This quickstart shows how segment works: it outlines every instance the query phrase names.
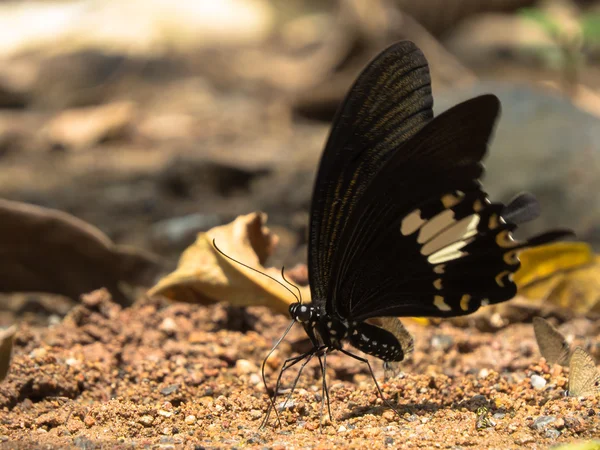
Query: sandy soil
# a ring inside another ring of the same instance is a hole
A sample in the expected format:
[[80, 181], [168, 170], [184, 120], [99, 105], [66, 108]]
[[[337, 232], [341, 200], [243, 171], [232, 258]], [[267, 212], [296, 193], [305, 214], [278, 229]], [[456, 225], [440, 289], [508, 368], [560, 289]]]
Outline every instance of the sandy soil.
[[[530, 323], [513, 325], [494, 333], [483, 333], [470, 328], [458, 328], [449, 323], [425, 327], [409, 320], [406, 324], [416, 337], [416, 353], [403, 366], [404, 373], [380, 385], [401, 416], [396, 416], [378, 397], [366, 368], [341, 354], [328, 357], [328, 376], [334, 422], [328, 420], [319, 428], [321, 386], [319, 364], [312, 362], [304, 372], [294, 396], [281, 414], [281, 428], [273, 421], [263, 430], [258, 429], [269, 403], [258, 370], [265, 355], [289, 322], [263, 308], [229, 309], [221, 305], [203, 306], [168, 303], [159, 299], [140, 298], [133, 307], [123, 309], [112, 301], [106, 292], [97, 291], [89, 295], [59, 323], [49, 328], [25, 327], [18, 332], [12, 369], [0, 389], [0, 438], [3, 448], [239, 448], [518, 448], [547, 448], [554, 443], [594, 437], [600, 433], [599, 400], [564, 397], [567, 375], [560, 366], [548, 367], [539, 356]], [[267, 379], [271, 386], [284, 359], [308, 348], [301, 330], [296, 331], [282, 344], [266, 365]], [[576, 334], [575, 342], [589, 347], [590, 338], [596, 342], [600, 328], [583, 319], [565, 325]], [[489, 422], [477, 419], [485, 406]], [[377, 379], [383, 380], [383, 369], [376, 364]], [[288, 387], [294, 376], [283, 376]], [[587, 342], [578, 337], [581, 332], [587, 336]], [[532, 380], [544, 386], [532, 388]]]

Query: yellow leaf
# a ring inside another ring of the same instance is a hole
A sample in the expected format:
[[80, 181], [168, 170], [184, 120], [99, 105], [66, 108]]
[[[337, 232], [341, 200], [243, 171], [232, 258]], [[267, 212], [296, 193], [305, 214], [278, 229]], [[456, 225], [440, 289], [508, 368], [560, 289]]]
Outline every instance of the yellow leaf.
[[514, 278], [515, 282], [520, 288], [525, 287], [530, 284], [559, 273], [594, 262], [594, 253], [588, 244], [580, 242], [558, 242], [523, 250], [519, 255], [521, 262], [521, 267], [515, 274]]
[[[148, 295], [162, 295], [172, 300], [193, 303], [209, 303], [224, 301], [235, 306], [252, 306], [263, 305], [283, 314], [288, 314], [288, 306], [296, 300], [293, 295], [281, 285], [264, 275], [241, 265], [220, 254], [213, 246], [213, 238], [220, 250], [232, 258], [274, 278], [285, 285], [288, 284], [282, 279], [280, 270], [273, 268], [266, 268], [262, 266], [279, 239], [265, 225], [267, 217], [265, 213], [253, 213], [244, 216], [240, 216], [230, 223], [199, 234], [194, 244], [187, 248], [181, 256], [177, 269], [163, 278], [152, 288], [148, 291]], [[303, 301], [310, 302], [310, 290], [306, 287], [300, 287]], [[295, 288], [288, 286], [295, 293]]]
[[571, 310], [578, 313], [586, 313], [600, 310], [600, 257], [594, 255], [593, 251], [587, 244], [579, 242], [560, 242], [522, 251], [520, 255], [522, 265], [520, 270], [515, 274], [515, 281], [521, 295], [530, 299], [542, 300], [546, 303]]

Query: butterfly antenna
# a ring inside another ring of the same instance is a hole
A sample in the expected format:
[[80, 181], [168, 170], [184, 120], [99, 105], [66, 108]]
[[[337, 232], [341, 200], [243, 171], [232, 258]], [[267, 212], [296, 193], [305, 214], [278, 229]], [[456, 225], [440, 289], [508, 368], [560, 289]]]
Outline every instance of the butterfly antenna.
[[[275, 400], [269, 394], [268, 386], [266, 381], [265, 372], [265, 367], [267, 361], [289, 332], [295, 323], [293, 320], [288, 326], [284, 333], [278, 340], [273, 347], [269, 352], [263, 361], [261, 367], [261, 373], [264, 386], [270, 401], [270, 405], [269, 409], [274, 408], [277, 418], [278, 422], [281, 427], [281, 422], [276, 408], [275, 407]], [[258, 428], [262, 428], [267, 422], [260, 424], [262, 425]], [[265, 419], [268, 420], [268, 414]], [[276, 397], [276, 391], [275, 394]]]
[[302, 294], [300, 288], [296, 285], [292, 283], [285, 277], [284, 270], [284, 266], [282, 266], [281, 273], [281, 275], [284, 281], [289, 285], [295, 288], [298, 294], [299, 299], [299, 303], [302, 304]]
[[276, 282], [284, 288], [293, 295], [295, 299], [299, 302], [301, 301], [299, 297], [290, 289], [280, 281], [273, 277], [238, 260], [237, 260], [230, 256], [226, 254], [216, 246], [216, 239], [213, 239], [213, 245], [217, 252], [228, 259], [242, 266], [260, 274]]

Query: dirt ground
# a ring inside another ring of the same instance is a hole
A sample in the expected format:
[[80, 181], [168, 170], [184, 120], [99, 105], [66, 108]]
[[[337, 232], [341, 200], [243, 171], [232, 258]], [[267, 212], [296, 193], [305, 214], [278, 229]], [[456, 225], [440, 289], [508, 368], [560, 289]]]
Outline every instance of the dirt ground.
[[[0, 438], [3, 448], [280, 448], [547, 448], [556, 443], [596, 437], [600, 432], [600, 406], [597, 398], [580, 399], [563, 396], [568, 380], [561, 366], [548, 367], [540, 358], [530, 324], [515, 324], [493, 333], [479, 332], [472, 327], [460, 328], [449, 323], [425, 327], [409, 320], [407, 324], [416, 339], [416, 351], [398, 376], [382, 383], [383, 368], [375, 366], [383, 391], [402, 416], [396, 416], [378, 397], [367, 369], [346, 356], [333, 354], [327, 360], [333, 422], [326, 420], [319, 429], [321, 382], [319, 366], [313, 361], [306, 369], [291, 400], [281, 414], [281, 427], [273, 419], [265, 429], [258, 429], [268, 404], [258, 367], [289, 321], [263, 308], [231, 309], [218, 305], [201, 307], [184, 304], [169, 304], [159, 299], [142, 298], [126, 310], [112, 302], [105, 290], [90, 294], [60, 322], [48, 328], [23, 327], [17, 335], [15, 353], [9, 376], [0, 387]], [[292, 332], [266, 364], [267, 381], [272, 387], [283, 360], [308, 347], [302, 331]], [[575, 342], [598, 355], [597, 343], [600, 326], [582, 319], [568, 322], [561, 330], [575, 336]], [[478, 421], [481, 406], [486, 408], [488, 421]], [[287, 388], [293, 380], [292, 374], [283, 378]]]
[[[131, 307], [118, 304], [102, 289], [74, 299], [48, 295], [0, 293], [0, 326], [18, 323], [10, 372], [0, 384], [0, 448], [156, 449], [253, 448], [267, 449], [308, 448], [545, 449], [557, 444], [600, 437], [600, 398], [567, 398], [568, 369], [547, 365], [540, 356], [533, 333], [531, 311], [508, 323], [483, 328], [477, 319], [426, 325], [407, 318], [405, 324], [415, 337], [415, 351], [397, 377], [385, 380], [380, 361], [373, 366], [384, 393], [398, 411], [398, 416], [380, 399], [366, 367], [340, 353], [327, 357], [332, 419], [322, 418], [321, 374], [317, 360], [307, 366], [289, 403], [263, 429], [259, 429], [269, 404], [260, 369], [263, 360], [289, 323], [289, 319], [263, 307], [235, 308], [223, 304], [199, 305], [175, 303], [143, 295], [148, 285], [133, 292]], [[396, 33], [365, 40], [381, 26], [376, 22], [360, 32], [353, 29], [351, 45], [330, 61], [330, 70], [323, 70], [325, 93], [312, 88], [284, 89], [285, 83], [304, 79], [304, 65], [288, 80], [278, 74], [308, 53], [288, 30], [287, 52], [274, 53], [286, 35], [280, 32], [262, 48], [214, 49], [132, 59], [98, 50], [69, 53], [33, 52], [2, 66], [16, 70], [18, 82], [27, 79], [17, 68], [35, 66], [41, 74], [26, 94], [0, 106], [0, 197], [66, 211], [96, 226], [117, 244], [131, 245], [157, 254], [167, 273], [198, 233], [259, 209], [269, 214], [269, 227], [280, 237], [280, 245], [267, 264], [274, 267], [305, 263], [308, 213], [315, 170], [330, 124], [316, 119], [321, 111], [331, 112], [329, 83], [365, 49], [381, 48], [391, 39], [411, 37]], [[563, 80], [559, 71], [525, 61], [502, 49], [495, 58], [467, 71], [432, 59], [435, 97], [466, 74], [508, 81]], [[600, 360], [600, 324], [591, 319], [555, 314], [564, 334]], [[284, 360], [309, 349], [304, 331], [294, 328], [266, 363], [266, 380], [271, 390]], [[597, 61], [579, 72], [579, 81], [599, 93], [600, 89]], [[320, 16], [311, 16], [304, 40], [309, 51], [314, 44], [309, 30], [334, 26]], [[283, 375], [284, 394], [295, 379], [296, 368]], [[103, 109], [108, 105], [126, 111], [115, 126], [115, 109]], [[457, 62], [442, 51], [444, 63]], [[302, 113], [307, 104], [313, 116]]]

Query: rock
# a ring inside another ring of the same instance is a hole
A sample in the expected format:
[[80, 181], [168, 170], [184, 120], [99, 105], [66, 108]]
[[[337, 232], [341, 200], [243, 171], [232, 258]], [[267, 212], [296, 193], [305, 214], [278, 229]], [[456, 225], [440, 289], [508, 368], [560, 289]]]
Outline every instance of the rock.
[[[471, 67], [492, 61], [500, 56], [509, 54], [513, 57], [524, 56], [526, 48], [541, 47], [558, 49], [556, 44], [544, 29], [534, 22], [513, 14], [490, 14], [476, 16], [458, 25], [444, 40], [444, 44], [452, 54], [456, 56], [460, 61], [466, 63]], [[535, 57], [537, 53], [531, 52], [530, 57]]]
[[240, 359], [236, 361], [235, 368], [237, 374], [240, 375], [246, 374], [255, 373], [258, 369], [256, 365], [250, 361], [244, 359]]
[[538, 390], [542, 389], [546, 386], [547, 382], [544, 378], [538, 375], [534, 374], [531, 377], [531, 384], [534, 389], [538, 389]]
[[561, 432], [555, 429], [551, 428], [552, 429], [547, 429], [544, 434], [546, 438], [553, 439], [560, 437], [561, 433]]
[[196, 423], [196, 419], [197, 420], [195, 415], [187, 415], [184, 420], [184, 422], [188, 425], [192, 425]]
[[452, 347], [454, 342], [452, 336], [446, 335], [441, 334], [439, 335], [434, 335], [431, 340], [431, 346], [436, 350], [440, 350], [445, 351]]
[[437, 114], [462, 101], [484, 93], [493, 93], [499, 97], [502, 103], [502, 113], [488, 154], [484, 161], [486, 168], [484, 185], [493, 200], [509, 201], [517, 192], [526, 191], [533, 193], [540, 201], [542, 212], [541, 217], [520, 227], [515, 237], [529, 235], [556, 227], [573, 229], [579, 239], [592, 243], [596, 250], [600, 249], [600, 198], [596, 193], [600, 191], [600, 179], [597, 175], [600, 156], [600, 119], [575, 107], [570, 100], [553, 93], [523, 85], [501, 82], [487, 81], [465, 87], [435, 93], [435, 110]]
[[557, 420], [556, 417], [552, 416], [541, 416], [534, 420], [534, 421], [531, 427], [536, 430], [541, 430], [545, 428], [550, 424], [555, 422]]
[[136, 106], [130, 102], [116, 102], [98, 106], [73, 109], [67, 110], [61, 113], [47, 124], [42, 133], [52, 146], [56, 148], [75, 150], [86, 149], [102, 142], [109, 140], [122, 139], [128, 135], [135, 116]]
[[166, 395], [164, 396], [169, 395], [175, 392], [179, 389], [180, 385], [178, 384], [172, 384], [160, 390], [161, 394]]
[[197, 233], [208, 230], [221, 224], [222, 220], [218, 215], [212, 214], [207, 214], [197, 213], [184, 216], [171, 218], [158, 222], [153, 225], [150, 233], [153, 246], [162, 249], [182, 249], [194, 242]]
[[252, 420], [257, 420], [261, 418], [262, 416], [262, 412], [256, 409], [252, 409], [250, 412], [250, 416]]
[[173, 318], [169, 317], [165, 317], [159, 326], [159, 329], [169, 335], [173, 335], [177, 331], [178, 327], [176, 323]]
[[153, 423], [154, 422], [154, 418], [150, 415], [144, 415], [140, 417], [138, 421], [144, 426], [146, 427], [150, 427]]

